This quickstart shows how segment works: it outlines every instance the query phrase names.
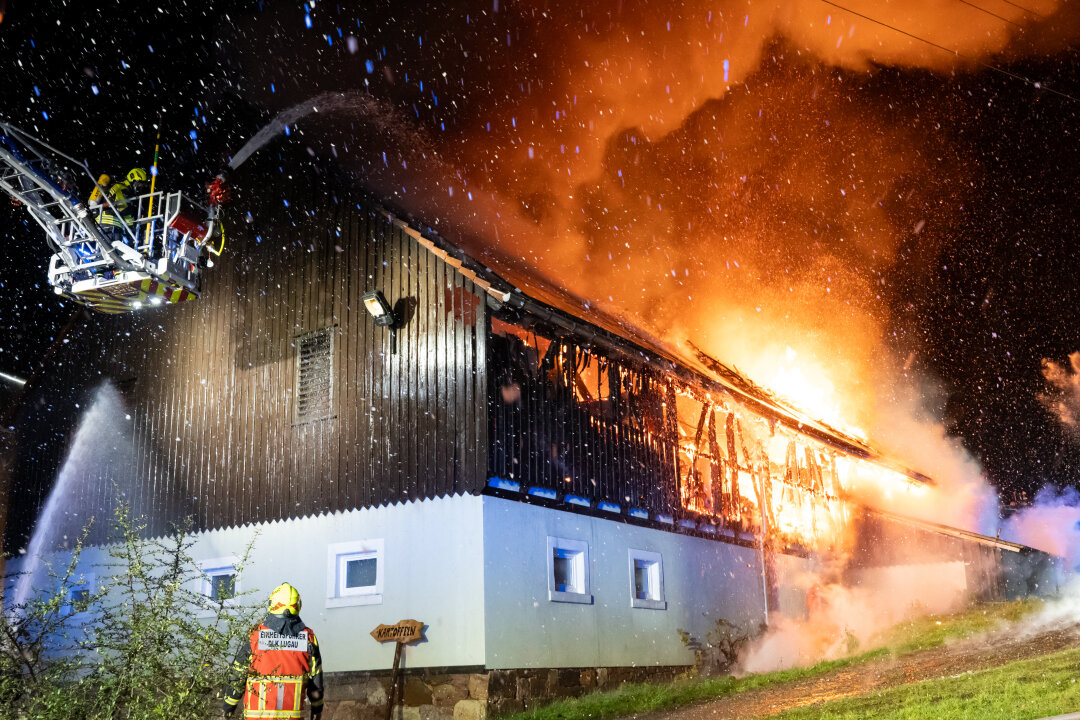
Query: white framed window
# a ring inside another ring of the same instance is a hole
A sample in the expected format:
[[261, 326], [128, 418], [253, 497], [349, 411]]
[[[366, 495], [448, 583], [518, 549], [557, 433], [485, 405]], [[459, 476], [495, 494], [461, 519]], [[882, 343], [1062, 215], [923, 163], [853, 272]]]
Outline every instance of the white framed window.
[[578, 540], [547, 536], [547, 568], [549, 601], [589, 604], [593, 601], [590, 589], [589, 572], [590, 568], [589, 549], [587, 542]]
[[238, 568], [239, 562], [238, 557], [232, 556], [205, 560], [199, 563], [200, 575], [200, 592], [214, 603], [220, 602], [229, 606], [238, 603], [238, 596], [241, 591]]
[[66, 610], [79, 615], [85, 614], [90, 608], [90, 603], [96, 588], [96, 576], [91, 573], [83, 573], [71, 579], [70, 584], [67, 590], [65, 604]]
[[631, 548], [628, 552], [631, 608], [638, 608], [666, 610], [667, 606], [665, 595], [662, 557], [659, 553]]
[[326, 607], [330, 608], [369, 604], [380, 604], [383, 600], [384, 556], [384, 539], [362, 540], [328, 545], [327, 580], [327, 594]]

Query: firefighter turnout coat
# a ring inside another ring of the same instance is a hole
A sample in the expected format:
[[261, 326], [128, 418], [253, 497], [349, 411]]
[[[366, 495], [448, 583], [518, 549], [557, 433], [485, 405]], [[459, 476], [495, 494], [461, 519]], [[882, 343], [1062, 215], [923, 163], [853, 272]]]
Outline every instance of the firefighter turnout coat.
[[247, 643], [242, 643], [236, 655], [232, 670], [232, 679], [224, 700], [224, 711], [230, 714], [242, 700], [244, 718], [292, 719], [304, 717], [304, 695], [310, 701], [313, 715], [319, 715], [323, 700], [323, 682], [319, 646], [313, 630], [305, 625], [298, 615], [285, 613], [269, 613], [262, 622], [252, 630]]

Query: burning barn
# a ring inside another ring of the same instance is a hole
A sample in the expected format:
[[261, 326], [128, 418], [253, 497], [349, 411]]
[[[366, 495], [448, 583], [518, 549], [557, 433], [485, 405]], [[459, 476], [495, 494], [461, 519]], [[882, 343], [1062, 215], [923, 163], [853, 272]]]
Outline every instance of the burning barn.
[[[407, 650], [405, 665], [414, 677], [405, 699], [438, 715], [511, 711], [539, 697], [571, 693], [652, 673], [673, 673], [694, 661], [693, 650], [680, 637], [703, 638], [722, 620], [749, 631], [776, 613], [799, 617], [814, 612], [822, 582], [904, 589], [897, 602], [945, 610], [971, 599], [1053, 592], [1053, 559], [1008, 542], [887, 512], [888, 502], [932, 493], [934, 481], [883, 459], [863, 442], [798, 413], [705, 354], [679, 357], [651, 338], [550, 290], [522, 292], [516, 277], [491, 271], [418, 224], [399, 219], [342, 181], [325, 178], [307, 196], [248, 201], [258, 222], [234, 235], [196, 302], [118, 317], [88, 316], [54, 357], [50, 380], [33, 390], [24, 405], [7, 513], [5, 548], [25, 548], [52, 489], [57, 511], [53, 542], [124, 500], [159, 534], [180, 517], [193, 520], [208, 594], [231, 588], [266, 590], [287, 579], [304, 593], [304, 617], [321, 633], [330, 700], [351, 700], [365, 717], [394, 654], [367, 634], [377, 625], [414, 617], [427, 625], [426, 641]], [[254, 537], [252, 560], [238, 576], [235, 558]], [[59, 440], [44, 431], [69, 418], [72, 430]]]

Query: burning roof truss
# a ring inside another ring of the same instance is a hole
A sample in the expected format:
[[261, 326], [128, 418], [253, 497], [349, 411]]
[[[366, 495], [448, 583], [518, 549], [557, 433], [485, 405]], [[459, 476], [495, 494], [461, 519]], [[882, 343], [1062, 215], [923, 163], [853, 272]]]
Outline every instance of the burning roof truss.
[[846, 542], [853, 509], [870, 492], [881, 494], [921, 492], [925, 487], [909, 475], [864, 457], [864, 452], [846, 450], [842, 441], [828, 443], [763, 411], [763, 403], [748, 402], [739, 394], [684, 373], [673, 372], [643, 355], [620, 352], [523, 312], [502, 312], [493, 317], [489, 357], [491, 438], [490, 473], [534, 488], [646, 511], [714, 532], [755, 533], [776, 547], [815, 549], [836, 548]]

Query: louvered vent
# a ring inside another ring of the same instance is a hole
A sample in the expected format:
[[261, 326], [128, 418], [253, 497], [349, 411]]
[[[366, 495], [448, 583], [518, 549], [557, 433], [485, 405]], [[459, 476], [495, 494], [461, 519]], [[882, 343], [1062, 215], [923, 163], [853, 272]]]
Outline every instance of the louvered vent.
[[330, 418], [332, 414], [333, 342], [332, 328], [325, 328], [297, 337], [298, 359], [295, 405], [295, 417], [298, 424]]

